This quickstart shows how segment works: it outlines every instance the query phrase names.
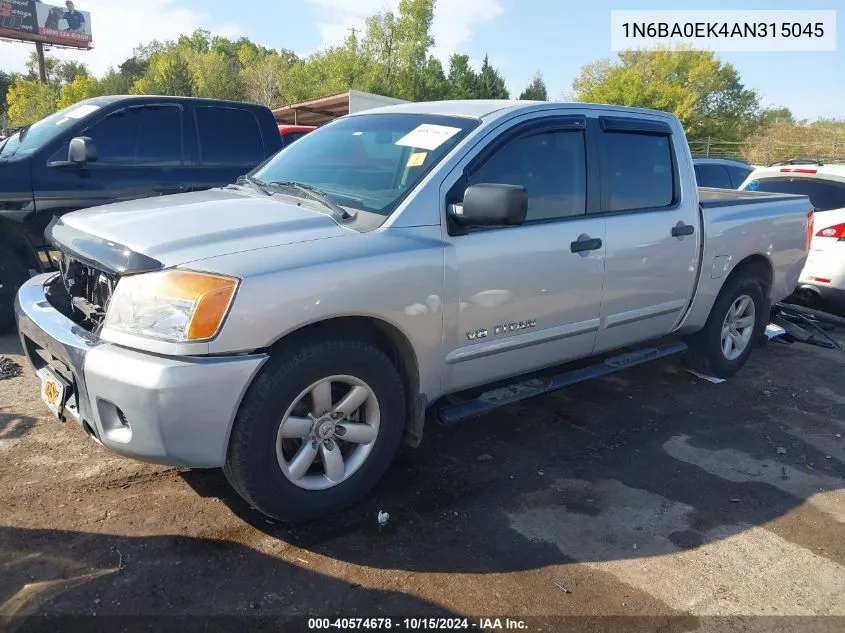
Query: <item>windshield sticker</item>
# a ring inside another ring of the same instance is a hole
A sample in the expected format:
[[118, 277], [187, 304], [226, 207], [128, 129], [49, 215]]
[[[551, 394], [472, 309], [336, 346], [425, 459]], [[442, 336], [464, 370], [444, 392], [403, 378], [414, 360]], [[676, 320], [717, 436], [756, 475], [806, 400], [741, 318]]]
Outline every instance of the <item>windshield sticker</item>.
[[427, 156], [427, 152], [415, 152], [410, 155], [407, 163], [407, 167], [419, 167], [423, 165]]
[[422, 124], [395, 142], [395, 145], [404, 146], [423, 149], [431, 151], [436, 149], [454, 135], [461, 131], [461, 128], [430, 124]]
[[79, 119], [83, 118], [96, 111], [101, 108], [99, 106], [90, 104], [85, 104], [87, 105], [82, 105], [66, 113], [62, 120], [66, 118]]
[[759, 189], [759, 181], [755, 180], [751, 181], [750, 181], [746, 187], [746, 190], [751, 191], [758, 191]]

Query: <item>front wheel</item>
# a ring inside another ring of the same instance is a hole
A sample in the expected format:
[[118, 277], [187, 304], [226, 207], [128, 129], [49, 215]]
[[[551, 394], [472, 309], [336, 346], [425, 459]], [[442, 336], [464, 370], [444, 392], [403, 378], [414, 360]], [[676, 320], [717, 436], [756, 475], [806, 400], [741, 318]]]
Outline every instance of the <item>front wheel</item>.
[[761, 331], [767, 317], [765, 307], [766, 303], [760, 283], [752, 276], [740, 273], [728, 281], [717, 297], [705, 326], [702, 330], [689, 337], [687, 341], [689, 346], [688, 359], [690, 367], [703, 373], [721, 378], [727, 378], [739, 371], [749, 358], [757, 339], [757, 334]]
[[281, 350], [268, 361], [247, 393], [234, 423], [224, 472], [235, 490], [248, 502], [263, 513], [280, 520], [295, 522], [313, 519], [339, 510], [361, 499], [381, 478], [396, 454], [404, 431], [405, 415], [404, 386], [398, 371], [388, 357], [377, 347], [367, 342], [339, 338], [307, 341]]

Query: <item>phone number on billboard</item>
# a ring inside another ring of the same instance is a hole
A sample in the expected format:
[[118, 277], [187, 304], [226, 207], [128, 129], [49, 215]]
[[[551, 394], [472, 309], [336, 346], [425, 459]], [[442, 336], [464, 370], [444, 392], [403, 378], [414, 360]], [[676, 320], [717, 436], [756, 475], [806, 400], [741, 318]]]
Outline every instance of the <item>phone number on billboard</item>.
[[807, 38], [823, 38], [825, 33], [823, 22], [808, 23], [790, 22], [729, 23], [693, 22], [680, 23], [658, 22], [627, 22], [622, 24], [625, 38], [679, 38]]

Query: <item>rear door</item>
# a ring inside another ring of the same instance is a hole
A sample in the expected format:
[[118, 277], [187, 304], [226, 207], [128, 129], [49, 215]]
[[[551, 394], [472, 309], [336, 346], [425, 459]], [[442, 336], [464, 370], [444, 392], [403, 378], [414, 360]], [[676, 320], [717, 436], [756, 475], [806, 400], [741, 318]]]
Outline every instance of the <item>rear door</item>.
[[[682, 191], [679, 167], [671, 127], [660, 119], [600, 117], [589, 121], [600, 150], [601, 178], [601, 205], [597, 213], [606, 220], [605, 271], [601, 310], [601, 326], [597, 335], [595, 351], [600, 352], [659, 337], [669, 333], [682, 315], [690, 299], [698, 270], [701, 233], [696, 191]], [[682, 168], [691, 169], [686, 162]]]
[[38, 211], [47, 210], [57, 215], [72, 210], [91, 206], [183, 191], [186, 187], [182, 181], [183, 151], [183, 109], [179, 104], [164, 103], [127, 107], [110, 113], [75, 134], [92, 138], [98, 154], [98, 159], [82, 167], [49, 167], [52, 161], [66, 161], [70, 138], [66, 140], [48, 159], [47, 163], [34, 169], [33, 184]]
[[450, 229], [446, 239], [447, 296], [454, 297], [455, 313], [446, 319], [446, 368], [444, 388], [452, 391], [591, 354], [599, 321], [604, 259], [604, 217], [587, 214], [587, 209], [598, 204], [598, 180], [594, 154], [587, 152], [586, 119], [582, 116], [551, 116], [545, 114], [514, 125], [489, 142], [463, 167], [457, 183], [444, 185], [450, 188], [446, 203], [461, 199], [468, 185], [487, 183], [522, 185], [530, 197], [525, 225], [465, 231]]
[[265, 144], [259, 123], [254, 114], [250, 109], [233, 106], [203, 105], [194, 105], [193, 109], [194, 147], [194, 166], [190, 185], [193, 190], [200, 190], [229, 184], [250, 171], [266, 157]]

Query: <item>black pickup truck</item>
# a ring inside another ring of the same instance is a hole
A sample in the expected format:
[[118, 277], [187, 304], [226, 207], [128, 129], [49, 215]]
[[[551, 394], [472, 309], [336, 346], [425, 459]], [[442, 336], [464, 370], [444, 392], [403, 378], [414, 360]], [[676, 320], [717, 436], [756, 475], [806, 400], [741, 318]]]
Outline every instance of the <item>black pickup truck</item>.
[[73, 210], [131, 199], [206, 189], [231, 183], [283, 147], [278, 128], [270, 109], [254, 104], [207, 99], [155, 96], [106, 96], [82, 101], [28, 126], [0, 143], [0, 333], [13, 325], [13, 299], [18, 286], [33, 273], [54, 268], [43, 233], [52, 218]]

